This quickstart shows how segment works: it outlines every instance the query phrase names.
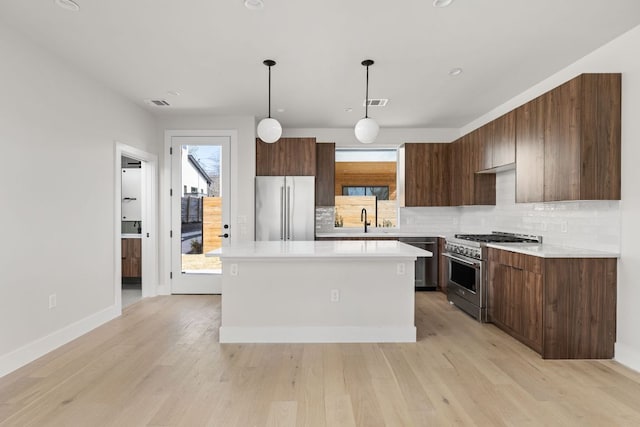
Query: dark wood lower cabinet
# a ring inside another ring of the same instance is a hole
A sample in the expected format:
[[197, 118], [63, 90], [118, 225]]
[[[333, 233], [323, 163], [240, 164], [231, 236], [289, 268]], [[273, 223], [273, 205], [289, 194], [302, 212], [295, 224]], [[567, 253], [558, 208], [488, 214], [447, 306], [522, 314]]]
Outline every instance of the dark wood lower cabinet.
[[489, 248], [488, 286], [489, 300], [489, 320], [497, 326], [539, 353], [546, 359], [609, 359], [613, 357], [616, 326], [616, 259], [600, 258], [542, 258]]
[[489, 268], [489, 317], [492, 322], [539, 353], [542, 352], [542, 275], [537, 273], [492, 261]]
[[142, 276], [141, 267], [141, 238], [125, 238], [121, 240], [122, 275], [123, 278], [137, 278]]
[[447, 292], [448, 274], [448, 259], [442, 255], [445, 251], [445, 247], [446, 239], [439, 236], [438, 241], [438, 252], [439, 256], [438, 265], [438, 290], [445, 293]]
[[613, 357], [616, 332], [617, 259], [597, 259], [550, 259], [545, 261], [545, 297], [544, 316], [545, 320], [543, 356], [547, 358], [601, 358], [608, 359]]

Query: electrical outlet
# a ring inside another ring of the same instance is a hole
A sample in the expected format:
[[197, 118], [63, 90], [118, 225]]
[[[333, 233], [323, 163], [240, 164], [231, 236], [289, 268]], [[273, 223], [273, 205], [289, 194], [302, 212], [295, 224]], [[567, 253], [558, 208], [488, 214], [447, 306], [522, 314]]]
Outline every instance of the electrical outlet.
[[561, 224], [561, 232], [566, 233], [568, 228], [567, 221], [563, 221]]
[[238, 274], [238, 265], [236, 264], [231, 264], [230, 267], [230, 275], [233, 276], [237, 276]]
[[339, 302], [340, 298], [340, 291], [337, 289], [332, 289], [330, 295], [330, 301], [333, 302]]
[[57, 299], [56, 294], [51, 294], [49, 297], [49, 309], [52, 309], [56, 307], [57, 303]]
[[398, 263], [397, 266], [397, 275], [404, 275], [405, 273], [405, 264], [403, 263]]

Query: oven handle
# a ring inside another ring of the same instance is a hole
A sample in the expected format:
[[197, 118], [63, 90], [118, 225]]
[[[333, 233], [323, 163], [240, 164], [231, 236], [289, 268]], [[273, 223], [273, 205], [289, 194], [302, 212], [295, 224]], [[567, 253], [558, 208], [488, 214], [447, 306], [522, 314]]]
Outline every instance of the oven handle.
[[477, 269], [479, 269], [481, 265], [480, 264], [479, 262], [472, 262], [452, 255], [448, 253], [443, 253], [442, 256], [446, 257], [465, 264], [473, 267]]

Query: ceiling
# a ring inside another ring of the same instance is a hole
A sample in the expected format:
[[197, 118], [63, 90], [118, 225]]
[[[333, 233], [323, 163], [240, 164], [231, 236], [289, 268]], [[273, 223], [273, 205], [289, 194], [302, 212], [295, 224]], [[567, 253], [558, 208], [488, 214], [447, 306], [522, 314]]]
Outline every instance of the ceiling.
[[[0, 20], [117, 92], [155, 114], [198, 114], [267, 116], [267, 69], [261, 62], [269, 57], [278, 63], [272, 70], [272, 115], [286, 128], [350, 128], [364, 115], [365, 69], [360, 63], [368, 57], [376, 61], [370, 69], [370, 98], [389, 98], [387, 107], [371, 107], [369, 113], [382, 127], [403, 128], [461, 127], [640, 23], [640, 0], [456, 0], [447, 8], [434, 8], [431, 0], [265, 0], [263, 10], [248, 10], [241, 0], [108, 0], [76, 0], [82, 10], [73, 13], [56, 6], [54, 0], [1, 0]], [[146, 106], [144, 99], [166, 99], [171, 107]], [[454, 78], [448, 72], [458, 66], [465, 71]]]

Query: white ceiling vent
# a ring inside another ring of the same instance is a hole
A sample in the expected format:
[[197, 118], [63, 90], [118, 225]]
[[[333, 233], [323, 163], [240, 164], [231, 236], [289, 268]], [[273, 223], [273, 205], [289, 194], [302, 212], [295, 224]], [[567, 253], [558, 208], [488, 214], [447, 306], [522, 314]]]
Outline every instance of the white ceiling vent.
[[166, 100], [160, 99], [149, 99], [145, 100], [146, 103], [153, 106], [170, 106], [170, 105]]
[[[368, 106], [373, 107], [382, 107], [386, 106], [389, 100], [390, 99], [369, 99], [368, 102]], [[366, 106], [367, 102], [367, 100], [363, 101], [363, 106]]]

